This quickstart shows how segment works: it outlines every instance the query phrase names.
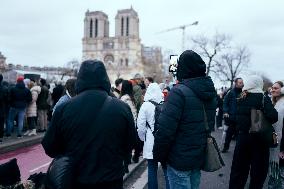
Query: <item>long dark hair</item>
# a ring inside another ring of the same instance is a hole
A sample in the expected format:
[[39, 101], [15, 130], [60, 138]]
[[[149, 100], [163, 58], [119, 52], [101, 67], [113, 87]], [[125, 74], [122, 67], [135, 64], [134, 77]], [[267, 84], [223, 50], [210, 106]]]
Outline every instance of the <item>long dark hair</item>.
[[65, 85], [65, 94], [67, 90], [69, 94], [71, 97], [77, 96], [76, 95], [75, 86], [76, 80], [77, 79], [68, 79]]
[[133, 91], [133, 89], [132, 82], [127, 80], [123, 80], [122, 85], [120, 96], [120, 97], [127, 94], [129, 95], [133, 103], [135, 104], [134, 96]]

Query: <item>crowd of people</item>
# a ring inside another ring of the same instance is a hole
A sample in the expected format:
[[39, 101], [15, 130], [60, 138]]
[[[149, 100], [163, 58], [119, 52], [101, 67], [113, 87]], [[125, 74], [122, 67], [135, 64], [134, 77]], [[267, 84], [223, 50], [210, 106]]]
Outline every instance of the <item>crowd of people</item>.
[[[67, 181], [59, 178], [53, 182], [55, 188], [63, 182], [68, 182], [70, 188], [92, 188], [119, 189], [123, 188], [123, 175], [129, 172], [128, 168], [129, 164], [138, 162], [141, 154], [147, 160], [148, 170], [148, 189], [158, 189], [157, 170], [160, 161], [164, 173], [164, 177], [167, 189], [198, 189], [201, 181], [201, 173], [205, 160], [205, 153], [207, 145], [207, 138], [216, 127], [224, 130], [222, 138], [222, 153], [227, 153], [230, 149], [230, 144], [233, 137], [236, 141], [230, 174], [229, 189], [240, 189], [244, 188], [250, 173], [250, 189], [261, 189], [268, 175], [270, 189], [284, 188], [284, 139], [282, 139], [284, 110], [284, 90], [282, 81], [275, 82], [270, 89], [264, 91], [262, 78], [255, 75], [250, 76], [246, 79], [236, 78], [233, 87], [229, 89], [223, 89], [218, 96], [212, 79], [206, 75], [206, 64], [198, 54], [188, 49], [179, 56], [177, 71], [177, 83], [173, 85], [162, 83], [158, 84], [150, 77], [127, 80], [120, 78], [115, 81], [115, 86], [111, 87], [104, 63], [95, 59], [82, 62], [77, 78], [68, 80], [64, 87], [59, 85], [50, 93], [45, 80], [41, 79], [39, 86], [33, 81], [24, 81], [24, 78], [18, 78], [16, 86], [9, 89], [2, 84], [0, 88], [1, 100], [1, 121], [0, 140], [3, 136], [5, 117], [7, 117], [6, 136], [10, 135], [14, 124], [14, 120], [17, 115], [18, 137], [22, 136], [23, 122], [27, 116], [28, 135], [36, 134], [36, 127], [41, 131], [47, 130], [42, 141], [42, 145], [47, 155], [55, 159], [66, 158], [72, 159], [72, 166], [75, 171], [74, 178]], [[265, 141], [260, 133], [251, 131], [252, 120], [251, 115], [251, 109], [260, 110], [273, 128], [278, 141], [279, 145], [273, 148]], [[52, 117], [48, 125], [47, 121], [49, 116]]]
[[47, 130], [49, 122], [51, 121], [52, 113], [56, 108], [60, 104], [70, 98], [75, 96], [75, 79], [69, 79], [66, 83], [65, 87], [61, 84], [56, 85], [52, 91], [50, 90], [50, 86], [45, 79], [40, 79], [38, 82], [33, 79], [25, 79], [21, 76], [16, 79], [16, 84], [10, 84], [4, 81], [2, 82], [4, 76], [0, 75], [0, 92], [1, 102], [0, 113], [1, 111], [0, 120], [0, 143], [4, 142], [4, 138], [10, 138], [14, 130], [14, 126], [17, 126], [17, 132], [16, 134], [17, 138], [21, 138], [24, 136], [35, 136], [39, 132], [44, 132]]

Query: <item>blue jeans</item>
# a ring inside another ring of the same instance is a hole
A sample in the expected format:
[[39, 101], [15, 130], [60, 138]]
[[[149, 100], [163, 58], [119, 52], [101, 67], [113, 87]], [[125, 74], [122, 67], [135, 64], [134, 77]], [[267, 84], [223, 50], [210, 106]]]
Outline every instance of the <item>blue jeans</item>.
[[9, 113], [8, 120], [7, 131], [6, 135], [10, 135], [14, 125], [14, 120], [17, 115], [18, 115], [18, 130], [17, 134], [20, 135], [22, 135], [23, 125], [25, 113], [25, 107], [24, 109], [20, 109], [11, 107]]
[[169, 181], [170, 188], [173, 189], [199, 189], [201, 173], [200, 170], [199, 170], [181, 171], [175, 170], [175, 169], [168, 165], [167, 169], [167, 173]]
[[[156, 162], [156, 161], [152, 159], [148, 159], [148, 189], [158, 189], [157, 173], [158, 167], [158, 162]], [[166, 189], [169, 189], [169, 184], [167, 175], [167, 171], [166, 167], [162, 167], [163, 169], [165, 179], [166, 183]]]

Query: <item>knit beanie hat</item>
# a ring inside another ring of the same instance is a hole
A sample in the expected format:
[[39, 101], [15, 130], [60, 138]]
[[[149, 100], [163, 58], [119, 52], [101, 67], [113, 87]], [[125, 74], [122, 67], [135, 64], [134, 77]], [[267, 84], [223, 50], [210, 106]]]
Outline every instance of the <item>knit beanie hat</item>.
[[23, 80], [26, 88], [28, 88], [30, 84], [31, 80], [27, 78], [28, 79], [25, 79]]
[[180, 82], [183, 79], [194, 78], [198, 77], [202, 77], [206, 76], [206, 65], [205, 63], [200, 56], [195, 52], [191, 50], [185, 50], [180, 56], [178, 61], [177, 74], [177, 78]]
[[24, 78], [25, 77], [19, 76], [17, 79], [17, 83], [23, 82]]

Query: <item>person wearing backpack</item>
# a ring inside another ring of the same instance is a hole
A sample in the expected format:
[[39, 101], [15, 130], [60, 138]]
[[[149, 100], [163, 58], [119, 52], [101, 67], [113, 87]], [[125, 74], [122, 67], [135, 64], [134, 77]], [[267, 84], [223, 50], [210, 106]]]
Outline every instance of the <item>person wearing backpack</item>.
[[[143, 154], [143, 158], [147, 159], [148, 163], [148, 189], [158, 189], [157, 174], [158, 165], [158, 161], [154, 160], [152, 151], [154, 143], [154, 134], [157, 129], [157, 118], [162, 106], [163, 100], [163, 94], [158, 84], [156, 83], [150, 83], [145, 94], [144, 101], [140, 109], [137, 120], [137, 127], [138, 135], [141, 141], [144, 141]], [[163, 167], [165, 177], [166, 181], [166, 188], [169, 189], [169, 186], [166, 171], [166, 167]]]

